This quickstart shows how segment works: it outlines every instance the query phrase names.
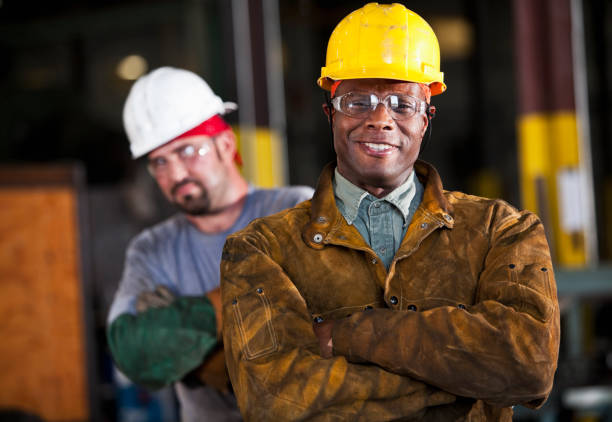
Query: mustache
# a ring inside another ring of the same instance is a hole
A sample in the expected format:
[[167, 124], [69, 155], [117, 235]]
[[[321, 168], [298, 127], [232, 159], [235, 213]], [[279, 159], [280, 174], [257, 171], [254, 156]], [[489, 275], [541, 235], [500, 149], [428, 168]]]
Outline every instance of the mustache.
[[177, 190], [181, 188], [183, 186], [189, 183], [193, 183], [201, 187], [202, 187], [201, 183], [197, 180], [192, 178], [186, 178], [176, 183], [171, 189], [171, 195], [175, 195]]

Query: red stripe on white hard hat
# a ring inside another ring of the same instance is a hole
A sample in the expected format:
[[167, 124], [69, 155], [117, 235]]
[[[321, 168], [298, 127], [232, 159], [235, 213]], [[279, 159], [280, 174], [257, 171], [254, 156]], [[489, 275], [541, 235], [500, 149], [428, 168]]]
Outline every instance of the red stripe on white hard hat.
[[173, 139], [174, 140], [192, 136], [202, 135], [207, 136], [212, 136], [231, 128], [219, 115], [215, 115], [210, 118], [197, 126], [187, 131]]
[[[223, 118], [222, 119], [219, 115], [215, 115], [210, 118], [197, 126], [187, 131], [173, 139], [174, 140], [180, 139], [192, 136], [197, 136], [201, 135], [208, 136], [213, 136], [231, 128]], [[235, 163], [239, 166], [243, 165], [242, 158], [237, 150], [234, 159]]]

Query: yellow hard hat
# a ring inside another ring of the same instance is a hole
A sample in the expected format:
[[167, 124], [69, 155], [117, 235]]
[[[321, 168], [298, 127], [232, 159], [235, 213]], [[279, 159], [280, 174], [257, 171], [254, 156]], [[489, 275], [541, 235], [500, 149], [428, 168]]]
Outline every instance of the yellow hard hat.
[[369, 3], [345, 17], [335, 28], [329, 40], [326, 59], [326, 66], [321, 68], [321, 76], [317, 82], [320, 87], [329, 91], [334, 81], [339, 80], [367, 78], [385, 78], [426, 84], [430, 87], [432, 96], [446, 91], [446, 86], [443, 81], [443, 74], [440, 70], [440, 55], [437, 37], [427, 22], [418, 15], [399, 3], [387, 4]]

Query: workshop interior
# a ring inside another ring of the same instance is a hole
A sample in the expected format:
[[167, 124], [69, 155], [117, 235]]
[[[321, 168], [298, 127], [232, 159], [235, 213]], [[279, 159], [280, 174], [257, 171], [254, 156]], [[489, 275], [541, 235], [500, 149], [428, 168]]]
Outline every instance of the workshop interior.
[[[316, 185], [320, 170], [334, 158], [327, 118], [321, 109], [326, 97], [316, 83], [325, 60], [326, 43], [337, 21], [366, 3], [352, 0], [0, 0], [0, 298], [0, 421], [177, 421], [176, 399], [168, 388], [152, 392], [131, 383], [113, 364], [106, 341], [106, 318], [122, 272], [127, 244], [141, 230], [175, 213], [148, 174], [144, 160], [132, 160], [122, 122], [122, 106], [135, 79], [162, 65], [188, 69], [203, 77], [220, 97], [237, 103], [240, 110], [225, 116], [238, 136], [243, 176], [255, 186]], [[536, 212], [544, 223], [553, 258], [561, 315], [561, 346], [554, 388], [546, 404], [538, 410], [515, 406], [514, 421], [612, 422], [612, 3], [608, 0], [409, 0], [401, 3], [429, 21], [438, 38], [446, 92], [431, 99], [437, 111], [421, 157], [438, 168], [447, 189], [504, 200], [516, 207]]]

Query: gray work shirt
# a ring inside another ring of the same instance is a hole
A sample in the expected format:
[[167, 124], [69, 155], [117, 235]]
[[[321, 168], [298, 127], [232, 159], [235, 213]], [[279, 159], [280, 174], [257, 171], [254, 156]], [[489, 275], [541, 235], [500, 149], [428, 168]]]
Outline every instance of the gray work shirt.
[[[201, 296], [219, 286], [221, 253], [227, 236], [243, 228], [256, 218], [269, 215], [294, 206], [299, 203], [312, 197], [313, 188], [301, 186], [272, 189], [260, 189], [250, 188], [241, 214], [231, 228], [226, 231], [218, 233], [203, 233], [188, 221], [184, 214], [179, 213], [160, 223], [145, 230], [133, 239], [127, 249], [124, 271], [108, 316], [108, 324], [124, 313], [136, 314], [135, 301], [140, 293], [154, 290], [157, 285], [165, 285], [177, 296]], [[240, 416], [233, 397], [227, 397], [208, 386], [190, 388], [179, 382], [174, 385], [181, 407], [181, 422], [192, 422], [205, 420], [230, 421], [240, 420]]]

